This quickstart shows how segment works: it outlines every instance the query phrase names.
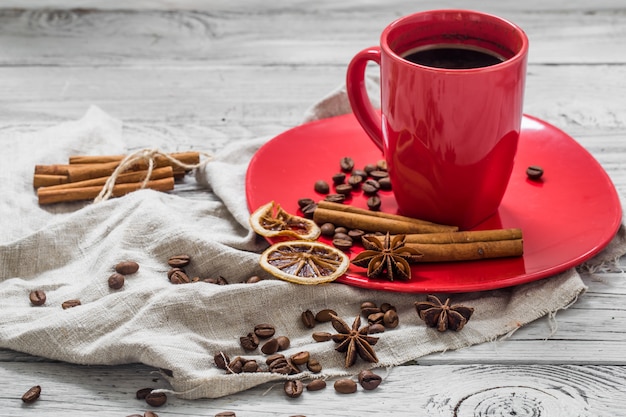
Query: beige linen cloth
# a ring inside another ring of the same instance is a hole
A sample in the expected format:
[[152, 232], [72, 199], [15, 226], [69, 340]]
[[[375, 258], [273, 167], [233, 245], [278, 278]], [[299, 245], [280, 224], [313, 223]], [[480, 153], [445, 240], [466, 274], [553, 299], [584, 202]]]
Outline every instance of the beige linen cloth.
[[[568, 307], [585, 291], [585, 285], [574, 268], [551, 278], [511, 288], [464, 294], [452, 294], [452, 301], [475, 307], [475, 314], [463, 331], [440, 333], [425, 326], [414, 311], [413, 302], [426, 298], [424, 294], [377, 292], [335, 283], [317, 286], [301, 286], [273, 279], [254, 284], [241, 283], [250, 276], [261, 273], [257, 261], [266, 243], [250, 232], [244, 188], [245, 173], [249, 159], [268, 137], [226, 145], [196, 177], [206, 186], [206, 198], [194, 198], [146, 190], [96, 204], [76, 203], [39, 207], [31, 184], [34, 165], [59, 163], [72, 154], [125, 154], [142, 142], [140, 129], [131, 129], [94, 106], [80, 119], [37, 131], [6, 128], [0, 130], [1, 155], [0, 250], [0, 347], [76, 364], [107, 364], [142, 363], [162, 369], [173, 391], [186, 398], [219, 397], [285, 377], [267, 372], [228, 375], [214, 365], [213, 356], [222, 350], [232, 358], [238, 355], [264, 363], [266, 357], [260, 351], [244, 352], [238, 341], [259, 323], [275, 324], [278, 335], [287, 335], [292, 343], [286, 355], [306, 350], [323, 365], [323, 378], [354, 373], [371, 366], [392, 367], [434, 352], [443, 352], [497, 339], [534, 320]], [[388, 302], [398, 307], [400, 326], [381, 334], [376, 350], [380, 362], [376, 365], [359, 361], [350, 369], [343, 368], [344, 355], [335, 351], [333, 341], [317, 343], [311, 337], [312, 331], [333, 331], [328, 323], [320, 324], [313, 330], [304, 328], [299, 318], [303, 310], [333, 309], [350, 324], [359, 312], [361, 301]], [[226, 278], [231, 284], [223, 286], [204, 283], [173, 285], [166, 279], [168, 257], [183, 253], [193, 257], [189, 272], [193, 276]], [[344, 92], [338, 90], [310, 109], [307, 120], [349, 112]], [[106, 282], [116, 262], [132, 259], [141, 265], [138, 273], [128, 276], [124, 288], [111, 291]], [[626, 249], [622, 231], [605, 251], [586, 265], [593, 268], [620, 257]], [[167, 152], [182, 150], [176, 138], [165, 134], [149, 138], [151, 145]], [[45, 306], [35, 307], [29, 303], [29, 291], [43, 289], [48, 296]], [[60, 303], [69, 299], [80, 299], [83, 305], [63, 311]], [[296, 377], [313, 376], [306, 371]]]

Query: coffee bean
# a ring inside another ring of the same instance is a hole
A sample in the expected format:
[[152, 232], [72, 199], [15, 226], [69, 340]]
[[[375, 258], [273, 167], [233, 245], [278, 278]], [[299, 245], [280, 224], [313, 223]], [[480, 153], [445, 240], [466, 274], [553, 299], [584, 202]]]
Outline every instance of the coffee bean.
[[291, 373], [293, 369], [285, 357], [284, 356], [281, 358], [279, 358], [271, 362], [268, 366], [269, 371], [272, 372], [287, 375]]
[[311, 354], [307, 351], [302, 351], [292, 355], [290, 358], [291, 362], [296, 365], [301, 365], [305, 364], [309, 361], [310, 355]]
[[240, 344], [244, 350], [249, 351], [251, 351], [256, 350], [259, 344], [259, 340], [257, 336], [253, 333], [252, 332], [245, 335], [247, 336], [240, 337]]
[[329, 237], [334, 235], [335, 231], [335, 225], [331, 223], [325, 223], [320, 226], [321, 234], [321, 235]]
[[537, 165], [532, 165], [528, 167], [526, 171], [527, 177], [531, 180], [537, 181], [538, 180], [543, 176], [544, 171], [542, 167]]
[[361, 188], [364, 194], [370, 196], [374, 195], [379, 191], [380, 187], [379, 183], [375, 180], [371, 179], [367, 179], [362, 185]]
[[332, 180], [334, 185], [339, 185], [344, 183], [346, 178], [346, 173], [342, 172], [338, 172], [340, 173], [337, 173], [332, 176]]
[[379, 312], [377, 313], [373, 313], [367, 316], [368, 322], [371, 324], [379, 323], [383, 324], [384, 317], [385, 313]]
[[371, 301], [365, 301], [361, 303], [360, 308], [363, 312], [363, 310], [373, 308], [378, 309], [377, 304]]
[[349, 231], [348, 232], [348, 236], [354, 240], [352, 241], [361, 241], [362, 236], [366, 233], [362, 230], [358, 229], [353, 229]]
[[374, 164], [367, 164], [363, 169], [368, 175], [372, 172], [376, 170], [377, 170], [377, 166]]
[[183, 284], [190, 283], [190, 279], [188, 275], [181, 269], [174, 269], [170, 275], [169, 273], [169, 279], [172, 284]]
[[316, 324], [315, 317], [311, 310], [305, 310], [301, 315], [301, 320], [305, 327], [308, 328], [314, 328]]
[[332, 241], [333, 246], [334, 246], [338, 249], [343, 251], [347, 251], [352, 247], [353, 243], [352, 239], [350, 237], [346, 235], [345, 237], [334, 237]]
[[326, 322], [330, 322], [332, 319], [331, 315], [335, 315], [336, 317], [337, 313], [334, 310], [330, 309], [324, 309], [315, 314], [315, 319], [316, 321], [321, 323]]
[[145, 400], [147, 404], [153, 407], [160, 407], [164, 405], [167, 401], [167, 396], [165, 393], [161, 392], [152, 392], [146, 396]]
[[117, 290], [122, 288], [124, 285], [125, 280], [124, 275], [120, 274], [116, 272], [111, 275], [108, 279], [108, 284], [109, 288]]
[[139, 267], [138, 263], [137, 263], [133, 261], [122, 261], [124, 262], [119, 262], [115, 267], [115, 271], [123, 275], [128, 275], [136, 273], [138, 271]]
[[295, 398], [299, 397], [302, 393], [304, 388], [303, 385], [302, 381], [298, 380], [289, 380], [284, 383], [284, 391], [287, 396], [291, 398]]
[[315, 379], [313, 380], [307, 384], [306, 389], [309, 391], [318, 391], [323, 389], [326, 388], [327, 384], [323, 379]]
[[191, 259], [189, 255], [186, 255], [182, 254], [180, 255], [172, 256], [168, 261], [168, 265], [172, 267], [183, 268], [188, 265], [190, 264]]
[[372, 390], [377, 388], [380, 384], [382, 382], [382, 378], [378, 375], [369, 370], [362, 370], [358, 375], [358, 380], [360, 385], [366, 390]]
[[388, 191], [392, 189], [392, 185], [391, 181], [389, 177], [385, 177], [380, 179], [379, 178], [378, 182], [381, 190]]
[[278, 340], [275, 338], [271, 338], [266, 343], [265, 342], [261, 348], [262, 353], [269, 355], [276, 353], [278, 350]]
[[236, 417], [236, 415], [234, 412], [230, 411], [226, 411], [222, 412], [216, 413], [214, 417]]
[[334, 387], [335, 391], [339, 393], [346, 394], [355, 393], [357, 389], [357, 383], [350, 379], [340, 379], [336, 381], [335, 380]]
[[394, 310], [389, 310], [384, 313], [383, 320], [383, 325], [387, 328], [394, 328], [398, 326], [399, 324], [399, 317], [396, 311]]
[[340, 161], [340, 170], [347, 173], [350, 172], [354, 169], [354, 160], [350, 157], [343, 157]]
[[375, 180], [379, 181], [384, 178], [388, 178], [389, 175], [387, 171], [377, 170], [375, 170], [369, 173], [370, 177], [374, 179]]
[[370, 324], [369, 327], [368, 334], [371, 334], [382, 333], [386, 330], [384, 325], [380, 323]]
[[217, 367], [220, 369], [226, 370], [228, 365], [230, 361], [230, 358], [225, 353], [220, 351], [219, 353], [214, 356], [214, 361]]
[[286, 358], [283, 354], [277, 353], [275, 354], [269, 355], [266, 359], [266, 364], [271, 367], [272, 366], [273, 362], [280, 360], [286, 360]]
[[71, 299], [73, 300], [68, 300], [62, 303], [62, 307], [64, 310], [67, 309], [79, 306], [81, 305], [81, 301], [76, 299]]
[[327, 332], [315, 332], [312, 334], [312, 338], [317, 342], [323, 342], [331, 340], [332, 336], [332, 334]]
[[326, 181], [322, 180], [319, 180], [315, 182], [314, 186], [314, 190], [319, 193], [322, 194], [328, 194], [330, 190], [330, 186], [329, 185]]
[[305, 218], [312, 218], [314, 214], [317, 207], [317, 205], [316, 203], [312, 203], [308, 205], [301, 209], [303, 214]]
[[258, 283], [258, 282], [262, 281], [262, 278], [258, 276], [254, 275], [255, 276], [252, 276], [247, 279], [246, 279], [245, 283], [248, 284]]
[[358, 170], [353, 170], [352, 173], [353, 176], [360, 176], [364, 180], [368, 178], [368, 174], [366, 171], [356, 169]]
[[136, 391], [136, 398], [142, 400], [144, 400], [148, 394], [149, 394], [155, 389], [153, 388], [149, 387], [147, 388], [143, 388]]
[[345, 195], [334, 193], [336, 194], [328, 194], [324, 199], [325, 201], [337, 203], [343, 203], [345, 200]]
[[35, 290], [30, 292], [29, 297], [31, 304], [35, 306], [40, 306], [46, 303], [46, 295], [44, 291], [40, 290]]
[[373, 195], [368, 198], [366, 203], [369, 210], [374, 211], [379, 211], [382, 203], [380, 197], [376, 195]]
[[378, 171], [379, 170], [388, 171], [388, 165], [386, 160], [380, 160], [376, 163]]
[[341, 185], [337, 185], [335, 189], [336, 193], [342, 195], [346, 196], [350, 196], [352, 194], [353, 188], [351, 185], [347, 184], [339, 184]]
[[313, 373], [317, 373], [321, 372], [322, 368], [322, 367], [320, 363], [317, 359], [311, 358], [310, 358], [307, 363], [307, 369]]
[[280, 351], [288, 349], [290, 346], [290, 339], [286, 336], [280, 336], [276, 338], [278, 342], [278, 350]]
[[335, 233], [341, 233], [346, 234], [348, 233], [348, 229], [347, 228], [342, 226], [337, 226], [335, 230]]
[[364, 177], [361, 177], [363, 176], [352, 174], [348, 180], [348, 184], [351, 186], [354, 191], [359, 190], [364, 179]]
[[250, 373], [257, 372], [259, 368], [259, 367], [257, 362], [253, 360], [249, 360], [244, 363], [242, 367], [242, 372], [246, 373]]
[[389, 303], [382, 303], [380, 306], [380, 312], [381, 310], [384, 314], [385, 313], [390, 310], [392, 310], [397, 311], [395, 306], [394, 306]]
[[275, 328], [273, 325], [265, 323], [261, 323], [263, 324], [257, 324], [254, 329], [254, 334], [255, 332], [256, 336], [262, 339], [267, 339], [275, 335]]
[[314, 204], [315, 202], [313, 199], [309, 198], [300, 198], [297, 203], [299, 208], [302, 209], [307, 206], [311, 204]]
[[37, 400], [40, 396], [41, 392], [41, 386], [37, 385], [32, 387], [27, 391], [23, 394], [21, 398], [24, 403], [32, 403]]
[[243, 369], [244, 362], [241, 357], [237, 357], [230, 361], [230, 362], [227, 367], [227, 373], [239, 374], [242, 373]]
[[143, 417], [160, 417], [157, 414], [151, 411], [148, 411], [144, 412], [144, 413]]

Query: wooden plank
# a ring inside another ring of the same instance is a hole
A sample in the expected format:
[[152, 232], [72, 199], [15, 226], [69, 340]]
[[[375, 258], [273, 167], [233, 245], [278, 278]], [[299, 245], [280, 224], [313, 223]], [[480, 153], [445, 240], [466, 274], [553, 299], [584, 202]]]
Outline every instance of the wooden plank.
[[[282, 383], [266, 384], [222, 399], [186, 401], [170, 395], [165, 406], [154, 411], [163, 416], [211, 416], [218, 412], [228, 410], [236, 412], [238, 416], [284, 416], [303, 414], [310, 416], [383, 415], [412, 415], [465, 416], [490, 415], [487, 410], [533, 410], [533, 415], [608, 416], [623, 415], [623, 387], [626, 382], [626, 369], [620, 366], [466, 365], [440, 365], [436, 366], [408, 366], [376, 371], [385, 379], [377, 390], [367, 392], [359, 388], [355, 394], [343, 395], [335, 393], [330, 380], [326, 389], [316, 392], [304, 392], [300, 398], [294, 399], [287, 398], [282, 391]], [[12, 382], [5, 385], [0, 400], [0, 417], [14, 417], [20, 415], [94, 415], [105, 417], [116, 417], [142, 412], [148, 408], [145, 403], [134, 398], [136, 390], [146, 387], [164, 388], [168, 387], [151, 368], [139, 365], [127, 366], [69, 366], [61, 364], [31, 364], [9, 363], [0, 367], [0, 380]], [[42, 396], [35, 404], [22, 405], [21, 394], [34, 385], [42, 386]]]

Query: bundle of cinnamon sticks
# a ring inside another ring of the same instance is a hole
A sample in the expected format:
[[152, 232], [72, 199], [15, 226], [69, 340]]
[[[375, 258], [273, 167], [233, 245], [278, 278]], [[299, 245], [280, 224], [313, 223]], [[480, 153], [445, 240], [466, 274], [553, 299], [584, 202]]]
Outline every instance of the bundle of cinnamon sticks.
[[[462, 261], [523, 256], [523, 243], [522, 230], [515, 228], [475, 231], [459, 231], [456, 226], [443, 225], [393, 214], [372, 211], [326, 201], [320, 201], [314, 213], [314, 221], [319, 224], [330, 223], [350, 229], [359, 229], [365, 232], [405, 236], [405, 246], [414, 248], [420, 253], [419, 257], [412, 258], [412, 262], [439, 262]], [[374, 235], [382, 244], [384, 237]]]
[[[67, 164], [43, 165], [36, 165], [34, 170], [33, 185], [37, 191], [38, 201], [40, 205], [93, 199], [97, 197], [109, 178], [124, 159], [126, 155], [109, 155], [107, 156], [70, 156]], [[184, 177], [186, 170], [179, 165], [172, 163], [171, 159], [157, 154], [153, 160], [153, 168], [145, 187], [159, 191], [168, 191], [174, 188], [175, 180]], [[112, 196], [118, 197], [141, 188], [149, 173], [149, 163], [143, 160], [134, 163], [116, 177], [113, 189]], [[200, 152], [182, 152], [167, 154], [172, 158], [186, 165], [197, 165], [200, 161]]]

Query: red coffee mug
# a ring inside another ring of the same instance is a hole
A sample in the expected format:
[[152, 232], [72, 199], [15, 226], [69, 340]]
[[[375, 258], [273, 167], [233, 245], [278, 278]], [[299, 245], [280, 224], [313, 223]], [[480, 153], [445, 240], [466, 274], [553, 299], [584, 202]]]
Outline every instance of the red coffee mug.
[[[354, 114], [373, 141], [382, 150], [388, 165], [393, 191], [401, 214], [465, 229], [470, 229], [496, 212], [506, 189], [512, 171], [521, 125], [528, 46], [528, 38], [519, 27], [499, 17], [474, 11], [460, 10], [434, 10], [409, 15], [396, 20], [384, 29], [378, 46], [364, 49], [353, 58], [347, 69], [347, 91]], [[368, 97], [364, 81], [366, 66], [370, 60], [380, 65], [381, 110], [374, 109]]]

